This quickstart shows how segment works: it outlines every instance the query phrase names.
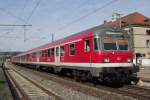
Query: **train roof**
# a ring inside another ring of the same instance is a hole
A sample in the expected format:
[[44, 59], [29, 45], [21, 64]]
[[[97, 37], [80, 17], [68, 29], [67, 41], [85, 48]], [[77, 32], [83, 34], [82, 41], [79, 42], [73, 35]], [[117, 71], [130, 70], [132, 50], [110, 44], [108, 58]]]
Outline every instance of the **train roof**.
[[50, 48], [61, 43], [68, 43], [72, 41], [78, 40], [79, 39], [88, 37], [92, 36], [96, 34], [100, 34], [98, 35], [102, 34], [107, 31], [116, 32], [114, 31], [121, 32], [125, 33], [126, 32], [119, 28], [112, 28], [106, 27], [103, 23], [103, 25], [96, 26], [92, 28], [90, 28], [88, 29], [77, 33], [66, 37], [55, 41], [50, 43], [48, 43], [44, 45], [38, 47], [23, 53], [17, 55], [17, 56], [21, 56], [32, 53], [46, 49]]

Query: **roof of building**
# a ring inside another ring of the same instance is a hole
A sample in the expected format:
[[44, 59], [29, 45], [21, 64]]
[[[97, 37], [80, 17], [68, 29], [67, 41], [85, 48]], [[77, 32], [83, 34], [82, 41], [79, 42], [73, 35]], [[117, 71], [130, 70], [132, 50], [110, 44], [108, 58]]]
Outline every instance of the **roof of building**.
[[[123, 17], [121, 17], [121, 25], [122, 27], [132, 25], [146, 26], [150, 26], [150, 18], [149, 18], [145, 16], [140, 13], [136, 12], [132, 13]], [[115, 20], [117, 21], [110, 21], [105, 23], [105, 26], [114, 27], [119, 27], [120, 25], [120, 19]]]

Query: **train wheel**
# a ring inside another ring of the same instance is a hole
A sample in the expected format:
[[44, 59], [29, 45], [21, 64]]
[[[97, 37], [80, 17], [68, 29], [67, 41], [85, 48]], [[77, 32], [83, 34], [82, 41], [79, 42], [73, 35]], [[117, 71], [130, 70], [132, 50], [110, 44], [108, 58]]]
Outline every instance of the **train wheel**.
[[95, 86], [99, 84], [98, 78], [97, 77], [93, 77], [92, 80], [92, 82], [94, 85]]
[[139, 82], [139, 78], [137, 77], [132, 77], [128, 78], [128, 80], [126, 82], [126, 84], [131, 85], [135, 85]]
[[79, 76], [74, 76], [74, 80], [78, 82], [80, 82], [81, 81]]
[[135, 78], [131, 81], [131, 85], [137, 85], [138, 81], [139, 83], [139, 78], [137, 77]]

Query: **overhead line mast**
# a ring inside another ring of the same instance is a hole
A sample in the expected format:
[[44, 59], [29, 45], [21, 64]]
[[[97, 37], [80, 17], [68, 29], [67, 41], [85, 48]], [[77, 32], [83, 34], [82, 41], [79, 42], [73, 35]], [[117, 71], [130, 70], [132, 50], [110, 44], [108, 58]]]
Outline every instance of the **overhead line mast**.
[[29, 26], [33, 26], [31, 25], [21, 25], [9, 24], [0, 24], [0, 26], [15, 26], [19, 27], [17, 26], [25, 28], [24, 29], [24, 43], [26, 40], [26, 27]]

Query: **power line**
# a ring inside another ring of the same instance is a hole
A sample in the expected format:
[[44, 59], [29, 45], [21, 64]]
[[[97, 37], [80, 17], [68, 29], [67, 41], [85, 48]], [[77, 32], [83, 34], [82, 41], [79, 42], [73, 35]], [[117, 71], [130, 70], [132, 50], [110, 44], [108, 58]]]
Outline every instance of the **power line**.
[[12, 38], [19, 39], [19, 37], [18, 37], [6, 36], [1, 35], [0, 38]]
[[[33, 15], [35, 11], [40, 4], [42, 0], [38, 0], [36, 4], [29, 15], [25, 23], [26, 25], [28, 23], [30, 19]], [[26, 38], [26, 26], [24, 26], [24, 43], [27, 39]]]
[[[25, 20], [17, 16], [3, 8], [0, 8], [0, 10], [13, 17], [17, 19], [16, 22], [15, 22], [16, 24], [17, 20], [19, 20], [23, 22], [27, 22]], [[0, 26], [12, 26], [14, 28], [16, 26], [22, 26], [24, 29], [24, 42], [26, 39], [25, 35], [26, 31], [25, 33], [26, 29], [26, 26], [32, 26], [30, 25], [17, 25], [13, 24], [9, 25], [5, 24], [0, 24]], [[15, 40], [20, 38], [17, 37], [5, 36], [0, 36], [0, 38], [14, 38]], [[29, 0], [25, 0], [27, 1], [24, 3], [23, 9], [22, 7], [22, 12], [20, 13], [24, 12], [25, 9], [27, 5], [28, 1]], [[14, 30], [13, 28], [12, 31]], [[14, 41], [13, 44], [15, 43]], [[20, 15], [20, 14], [19, 13], [19, 15]], [[11, 46], [12, 46], [12, 45], [11, 44]]]
[[[18, 14], [21, 15], [22, 15], [25, 10], [25, 9], [27, 6], [29, 0], [26, 0], [24, 3], [23, 7], [20, 13]], [[14, 45], [17, 39], [17, 37], [12, 44], [10, 47], [9, 45], [10, 51], [11, 49]], [[13, 25], [13, 30], [11, 32], [15, 31], [14, 30], [15, 25], [14, 27]], [[14, 24], [17, 23], [17, 20], [16, 20]], [[25, 36], [24, 39], [25, 41]], [[19, 31], [18, 33], [20, 33]]]
[[119, 0], [110, 0], [112, 1], [108, 2], [102, 6], [90, 12], [89, 12], [75, 20], [63, 26], [58, 29], [59, 31], [71, 26], [72, 25], [77, 22], [95, 13], [99, 11], [112, 4], [118, 1]]
[[0, 24], [0, 26], [17, 26], [21, 27], [19, 26], [23, 27], [24, 31], [24, 43], [26, 40], [26, 27], [29, 26], [33, 26], [31, 25], [20, 25], [8, 24]]
[[28, 23], [28, 22], [34, 13], [37, 8], [40, 4], [42, 0], [38, 0], [36, 4], [29, 15], [25, 23], [25, 24]]
[[[86, 4], [90, 1], [88, 0], [86, 0], [74, 8], [80, 9], [82, 7], [84, 7], [82, 6]], [[70, 11], [68, 12], [61, 17], [61, 19], [62, 19], [71, 13], [70, 12], [72, 13], [70, 14], [75, 13], [71, 11]]]
[[25, 9], [26, 8], [29, 0], [25, 0], [22, 10], [23, 13]]
[[25, 20], [17, 16], [3, 8], [0, 8], [1, 11], [17, 19], [23, 22], [25, 22]]
[[0, 26], [33, 26], [31, 25], [22, 25], [10, 24], [0, 24]]

